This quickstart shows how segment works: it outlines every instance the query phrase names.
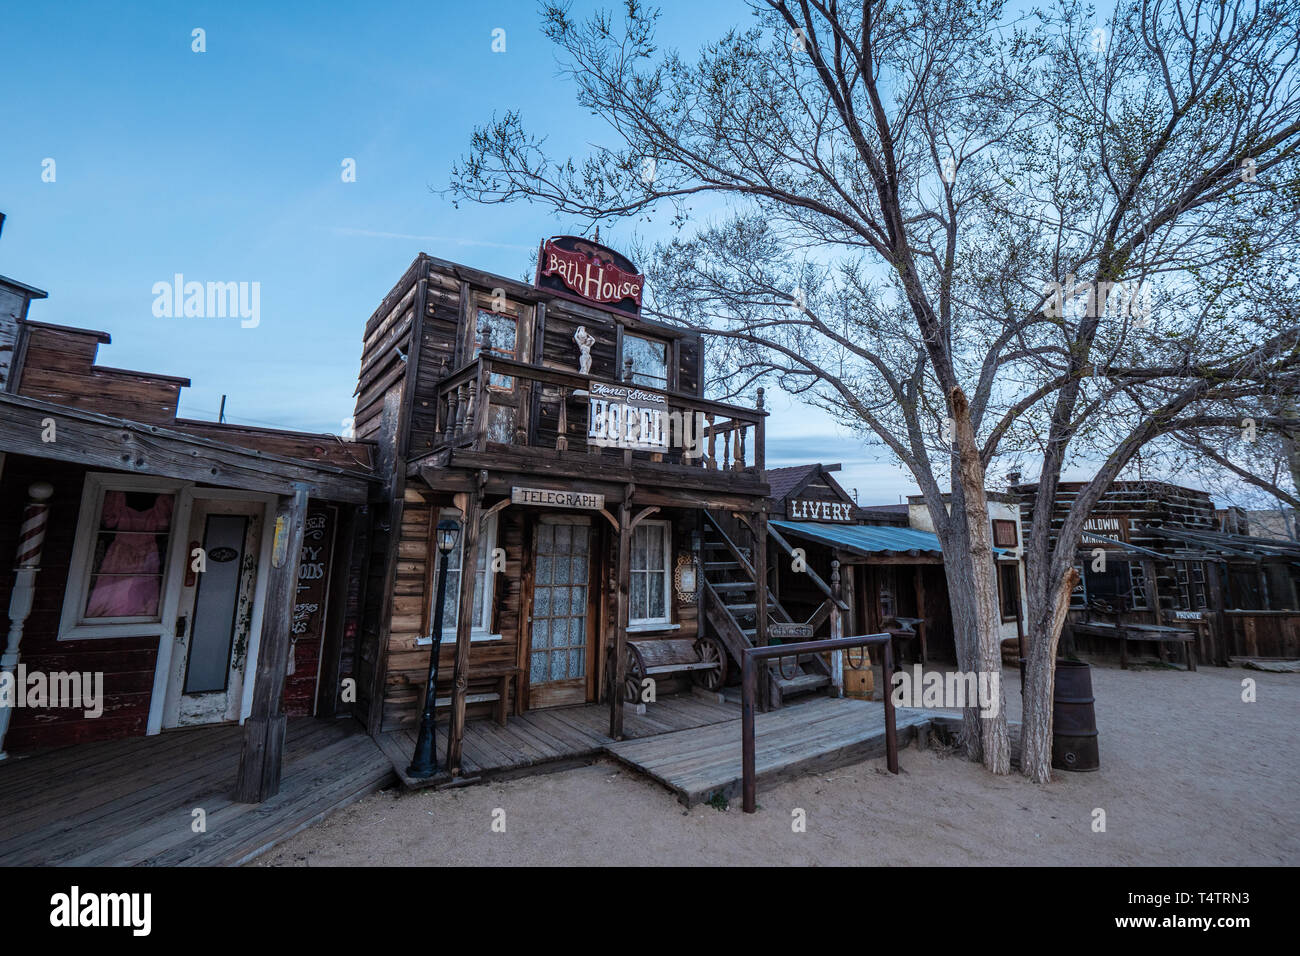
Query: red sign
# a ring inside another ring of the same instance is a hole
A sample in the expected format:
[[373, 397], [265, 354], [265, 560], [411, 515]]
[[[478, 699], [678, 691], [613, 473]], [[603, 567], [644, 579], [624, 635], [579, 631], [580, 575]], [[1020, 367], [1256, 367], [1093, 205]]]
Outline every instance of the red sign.
[[[602, 246], [575, 237], [559, 237], [543, 242], [539, 253], [537, 285], [554, 285], [558, 284], [580, 299], [636, 313], [641, 305], [644, 277], [633, 270], [631, 262]], [[626, 264], [627, 268], [620, 267], [618, 260]]]

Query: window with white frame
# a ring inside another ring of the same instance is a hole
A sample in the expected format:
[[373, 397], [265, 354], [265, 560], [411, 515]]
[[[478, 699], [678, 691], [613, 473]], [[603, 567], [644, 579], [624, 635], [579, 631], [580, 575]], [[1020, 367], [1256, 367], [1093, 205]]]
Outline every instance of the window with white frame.
[[166, 598], [173, 535], [185, 484], [143, 477], [90, 474], [86, 478], [66, 587], [60, 630], [60, 638], [82, 638], [161, 634], [163, 606]]
[[646, 520], [637, 525], [632, 534], [629, 590], [629, 626], [670, 624], [670, 573], [671, 523], [667, 521], [654, 521]]
[[[490, 634], [492, 620], [493, 588], [492, 554], [496, 546], [496, 514], [481, 519], [476, 566], [474, 574], [474, 594], [470, 634], [482, 636]], [[463, 559], [464, 525], [459, 512], [454, 510], [443, 510], [438, 519], [450, 518], [461, 524], [461, 532], [457, 535], [455, 548], [446, 558], [448, 565], [447, 585], [444, 602], [442, 642], [455, 642], [460, 603], [461, 583], [464, 577]], [[433, 585], [436, 589], [438, 569], [435, 561]], [[437, 560], [444, 560], [440, 553]]]

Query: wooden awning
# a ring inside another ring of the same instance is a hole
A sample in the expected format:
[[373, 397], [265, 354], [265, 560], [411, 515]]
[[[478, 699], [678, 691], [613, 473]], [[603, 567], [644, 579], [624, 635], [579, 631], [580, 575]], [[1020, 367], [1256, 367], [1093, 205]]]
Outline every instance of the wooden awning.
[[[372, 473], [260, 451], [159, 426], [127, 420], [17, 395], [0, 393], [0, 452], [80, 464], [87, 467], [186, 480], [222, 487], [289, 495], [295, 485], [305, 486], [312, 499], [359, 503], [367, 501], [371, 484], [380, 480]], [[50, 421], [53, 425], [53, 441], [45, 441]]]

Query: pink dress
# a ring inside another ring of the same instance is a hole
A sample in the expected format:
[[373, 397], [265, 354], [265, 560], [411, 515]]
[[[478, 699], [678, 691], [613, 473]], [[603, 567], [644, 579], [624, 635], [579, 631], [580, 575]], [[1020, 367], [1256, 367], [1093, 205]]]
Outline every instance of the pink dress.
[[173, 496], [160, 494], [148, 510], [138, 511], [128, 506], [125, 492], [111, 490], [105, 494], [101, 519], [101, 530], [138, 533], [120, 533], [113, 535], [100, 566], [95, 572], [86, 610], [86, 618], [157, 616], [161, 580], [162, 556], [156, 535], [165, 535], [169, 528], [174, 503]]

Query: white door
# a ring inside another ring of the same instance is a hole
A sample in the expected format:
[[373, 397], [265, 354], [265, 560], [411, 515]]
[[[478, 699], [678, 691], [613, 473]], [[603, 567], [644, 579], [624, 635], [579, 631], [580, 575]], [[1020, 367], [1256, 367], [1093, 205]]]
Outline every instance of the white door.
[[192, 510], [177, 615], [168, 701], [173, 702], [164, 725], [177, 726], [239, 720], [257, 593], [258, 566], [265, 506], [258, 501], [195, 498]]

